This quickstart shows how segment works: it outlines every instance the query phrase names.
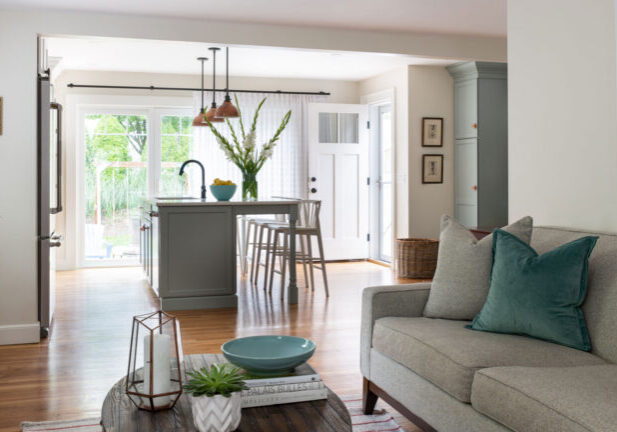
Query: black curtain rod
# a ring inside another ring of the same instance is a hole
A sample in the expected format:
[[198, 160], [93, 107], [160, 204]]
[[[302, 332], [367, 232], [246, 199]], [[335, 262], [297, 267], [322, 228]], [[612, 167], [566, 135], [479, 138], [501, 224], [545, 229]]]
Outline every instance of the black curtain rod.
[[[113, 89], [125, 89], [148, 90], [186, 91], [201, 91], [200, 88], [165, 87], [153, 86], [128, 86], [106, 85], [101, 85], [79, 84], [69, 83], [66, 87], [73, 88], [90, 88]], [[265, 90], [243, 90], [229, 89], [229, 93], [258, 93], [279, 94], [302, 95], [330, 95], [330, 93], [321, 91], [317, 92], [280, 91], [282, 90], [269, 91]], [[216, 89], [216, 91], [221, 92], [225, 91], [225, 89]], [[213, 91], [210, 89], [205, 89], [205, 91]]]

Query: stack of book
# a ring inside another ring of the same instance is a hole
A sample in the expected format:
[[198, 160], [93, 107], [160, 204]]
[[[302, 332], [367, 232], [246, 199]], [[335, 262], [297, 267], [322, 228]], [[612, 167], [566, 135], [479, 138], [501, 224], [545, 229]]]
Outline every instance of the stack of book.
[[323, 399], [327, 399], [327, 390], [319, 375], [308, 363], [304, 364], [296, 368], [294, 372], [288, 375], [275, 377], [247, 379], [245, 382], [248, 389], [243, 391], [241, 396], [243, 409], [244, 408], [309, 401]]

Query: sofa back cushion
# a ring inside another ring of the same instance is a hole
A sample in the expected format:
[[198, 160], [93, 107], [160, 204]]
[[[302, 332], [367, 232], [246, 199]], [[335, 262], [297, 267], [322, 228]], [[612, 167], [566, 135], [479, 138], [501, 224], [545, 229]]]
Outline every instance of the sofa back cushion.
[[587, 235], [598, 235], [599, 238], [589, 260], [587, 296], [583, 305], [583, 310], [591, 341], [592, 352], [608, 361], [617, 363], [617, 235], [590, 232], [560, 228], [544, 227], [534, 227], [531, 242], [531, 246], [541, 255], [561, 245]]

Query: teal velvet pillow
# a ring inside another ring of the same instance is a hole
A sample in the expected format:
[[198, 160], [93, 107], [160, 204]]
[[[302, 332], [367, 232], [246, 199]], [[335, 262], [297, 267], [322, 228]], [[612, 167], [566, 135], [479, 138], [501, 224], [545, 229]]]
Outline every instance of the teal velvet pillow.
[[586, 236], [563, 245], [540, 256], [531, 246], [505, 231], [496, 228], [493, 235], [493, 264], [491, 272], [490, 289], [484, 306], [468, 328], [475, 330], [514, 334], [526, 335], [582, 350], [589, 351], [591, 347], [590, 341], [581, 306], [586, 294], [588, 259], [599, 237]]

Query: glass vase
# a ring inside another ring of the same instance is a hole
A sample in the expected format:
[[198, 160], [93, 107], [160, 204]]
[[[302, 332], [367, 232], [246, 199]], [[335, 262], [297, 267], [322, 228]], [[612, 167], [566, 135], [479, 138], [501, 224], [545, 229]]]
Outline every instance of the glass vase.
[[258, 183], [256, 178], [256, 174], [250, 173], [243, 173], [242, 192], [242, 197], [243, 201], [257, 201], [258, 193]]

